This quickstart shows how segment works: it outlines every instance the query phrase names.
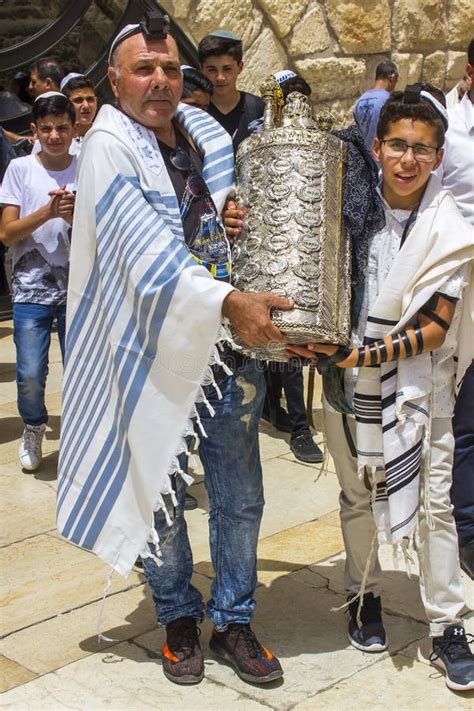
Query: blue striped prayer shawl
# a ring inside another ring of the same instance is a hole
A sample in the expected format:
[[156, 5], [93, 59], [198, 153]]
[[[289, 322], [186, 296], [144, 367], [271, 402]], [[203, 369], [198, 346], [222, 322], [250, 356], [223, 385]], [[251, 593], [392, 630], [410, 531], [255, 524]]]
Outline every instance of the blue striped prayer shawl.
[[[207, 375], [221, 327], [221, 306], [231, 287], [213, 280], [208, 271], [196, 263], [186, 248], [177, 199], [153, 133], [111, 106], [104, 106], [85, 140], [81, 156], [72, 240], [60, 457], [58, 477], [57, 521], [60, 532], [70, 541], [94, 552], [121, 574], [128, 574], [138, 554], [149, 554], [148, 541], [156, 541], [152, 512], [163, 505], [162, 494], [171, 492], [169, 471], [177, 466], [177, 453], [187, 450], [184, 436], [193, 432], [189, 419], [202, 382]], [[231, 138], [212, 118], [200, 110], [181, 104], [175, 118], [193, 139], [203, 155], [203, 175], [219, 213], [233, 184], [233, 155]]]

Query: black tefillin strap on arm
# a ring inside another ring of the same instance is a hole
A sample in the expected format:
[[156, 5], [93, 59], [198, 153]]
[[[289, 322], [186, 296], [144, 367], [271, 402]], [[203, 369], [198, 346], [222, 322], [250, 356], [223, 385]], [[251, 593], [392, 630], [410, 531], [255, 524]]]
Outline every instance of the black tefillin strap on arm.
[[[429, 300], [420, 310], [421, 313], [442, 328], [447, 332], [450, 326], [450, 324], [443, 319], [435, 312], [439, 302], [440, 294], [435, 293]], [[441, 295], [450, 302], [457, 301], [449, 297], [445, 297], [445, 295]]]
[[422, 312], [425, 316], [438, 325], [445, 331], [447, 332], [449, 328], [450, 324], [443, 319], [434, 311], [428, 310], [423, 309]]
[[[406, 358], [423, 353], [424, 349], [423, 333], [419, 323], [416, 323], [413, 332], [416, 339], [416, 349], [414, 346], [407, 331], [403, 330], [397, 334], [387, 337], [392, 339], [393, 354], [389, 360], [387, 346], [383, 338], [365, 344], [358, 348], [358, 356], [354, 367], [373, 367], [385, 362], [399, 359], [401, 351], [401, 344], [403, 344]], [[435, 293], [430, 299], [420, 310], [422, 314], [448, 332], [450, 324], [440, 317], [436, 312], [440, 296], [455, 304], [457, 299], [446, 295]], [[337, 364], [347, 359], [353, 353], [353, 347], [339, 346], [333, 355], [329, 356], [318, 355], [318, 366], [327, 367], [328, 364]], [[365, 363], [368, 355], [369, 362]]]
[[424, 344], [422, 330], [418, 323], [414, 331], [417, 343], [417, 348], [415, 354], [418, 355], [422, 353], [424, 348]]
[[[373, 367], [389, 361], [399, 360], [402, 342], [405, 350], [405, 357], [422, 354], [424, 346], [423, 337], [421, 328], [417, 325], [414, 331], [417, 343], [416, 350], [414, 349], [409, 336], [406, 330], [386, 338], [391, 338], [393, 351], [392, 357], [389, 360], [387, 345], [384, 339], [379, 339], [363, 345], [358, 348], [358, 356], [354, 367]], [[340, 346], [332, 356], [324, 357], [323, 361], [337, 364], [348, 358], [354, 352], [351, 347]], [[365, 362], [368, 354], [369, 362]]]

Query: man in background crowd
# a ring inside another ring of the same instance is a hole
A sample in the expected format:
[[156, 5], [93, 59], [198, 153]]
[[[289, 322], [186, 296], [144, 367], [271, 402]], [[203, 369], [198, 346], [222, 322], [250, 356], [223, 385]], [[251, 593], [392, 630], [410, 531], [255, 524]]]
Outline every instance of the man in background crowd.
[[83, 139], [87, 132], [92, 126], [97, 110], [97, 98], [94, 87], [91, 81], [81, 73], [69, 73], [61, 82], [60, 89], [71, 102], [74, 107], [76, 115], [75, 127], [76, 135], [71, 145], [70, 152], [73, 155], [79, 155], [82, 145]]
[[373, 142], [376, 135], [376, 131], [381, 109], [395, 88], [398, 80], [398, 68], [392, 61], [383, 61], [377, 65], [376, 70], [374, 83], [371, 89], [365, 92], [358, 100], [354, 109], [354, 117], [359, 128], [364, 137], [365, 144], [370, 152], [372, 151]]
[[242, 41], [232, 32], [221, 29], [217, 29], [202, 39], [198, 47], [199, 59], [203, 73], [212, 82], [214, 89], [209, 107], [209, 114], [218, 121], [231, 136], [235, 152], [242, 141], [250, 135], [249, 124], [263, 115], [264, 103], [260, 97], [237, 89], [236, 84], [243, 67]]
[[64, 70], [57, 60], [51, 57], [44, 57], [31, 64], [29, 89], [35, 98], [44, 93], [50, 91], [60, 91], [60, 85], [65, 74]]

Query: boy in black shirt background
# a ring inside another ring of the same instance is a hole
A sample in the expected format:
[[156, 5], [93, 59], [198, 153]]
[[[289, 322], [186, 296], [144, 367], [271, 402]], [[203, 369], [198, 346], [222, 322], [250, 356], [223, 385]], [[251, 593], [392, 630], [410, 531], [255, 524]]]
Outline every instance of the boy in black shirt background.
[[264, 103], [261, 98], [247, 92], [239, 91], [236, 87], [237, 79], [243, 68], [242, 55], [242, 42], [235, 34], [227, 30], [217, 29], [202, 39], [198, 47], [199, 59], [202, 71], [207, 78], [212, 82], [214, 89], [208, 109], [209, 114], [215, 118], [232, 137], [235, 154], [239, 145], [250, 133], [248, 127], [251, 122], [263, 115]]

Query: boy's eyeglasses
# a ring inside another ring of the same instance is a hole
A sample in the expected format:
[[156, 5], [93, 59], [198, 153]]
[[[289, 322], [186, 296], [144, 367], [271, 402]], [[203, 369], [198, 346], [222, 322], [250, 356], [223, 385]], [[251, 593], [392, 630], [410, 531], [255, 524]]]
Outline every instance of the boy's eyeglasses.
[[195, 169], [187, 153], [178, 147], [170, 155], [170, 162], [175, 168], [181, 172], [188, 173], [187, 184], [189, 191], [193, 197], [201, 197], [207, 194], [208, 190], [205, 182], [201, 175]]
[[385, 144], [386, 148], [385, 152], [387, 157], [400, 158], [404, 156], [410, 147], [412, 149], [415, 160], [419, 162], [430, 162], [435, 159], [436, 154], [440, 147], [436, 146], [430, 146], [422, 144], [408, 144], [404, 141], [396, 139], [390, 139], [386, 140], [380, 140], [381, 143]]

